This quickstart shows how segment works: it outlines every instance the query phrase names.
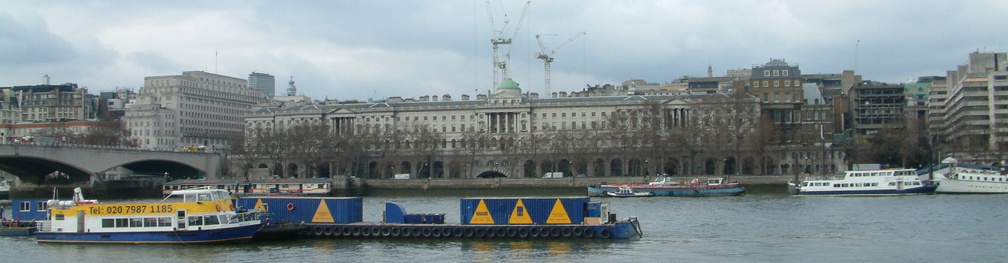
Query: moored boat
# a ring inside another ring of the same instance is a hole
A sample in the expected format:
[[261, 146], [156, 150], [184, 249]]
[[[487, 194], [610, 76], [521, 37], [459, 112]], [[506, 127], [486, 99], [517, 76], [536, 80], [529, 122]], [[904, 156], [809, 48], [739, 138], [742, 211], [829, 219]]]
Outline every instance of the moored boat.
[[10, 180], [8, 180], [2, 177], [0, 177], [0, 199], [9, 199], [10, 194], [9, 196], [11, 185], [11, 184]]
[[49, 209], [47, 220], [38, 222], [38, 228], [35, 234], [38, 243], [127, 243], [138, 244], [151, 243], [184, 244], [246, 242], [264, 225], [259, 218], [260, 214], [255, 211], [236, 213], [227, 191], [219, 189], [201, 189], [173, 191], [169, 196], [159, 202], [117, 203], [102, 203], [92, 200], [84, 200], [79, 188], [75, 188], [73, 201], [50, 200], [46, 203]]
[[628, 187], [637, 193], [650, 193], [656, 196], [685, 196], [690, 197], [713, 196], [730, 196], [741, 195], [745, 190], [744, 186], [737, 182], [726, 182], [726, 178], [695, 178], [691, 181], [683, 182], [674, 181], [672, 177], [659, 177], [647, 184], [636, 184], [614, 185], [605, 184], [601, 185], [593, 185], [588, 187], [588, 196], [607, 196], [611, 193], [615, 193], [620, 191], [620, 187]]
[[891, 195], [924, 194], [929, 194], [935, 191], [936, 186], [922, 181], [913, 169], [881, 169], [879, 170], [869, 170], [847, 171], [842, 178], [807, 178], [800, 182], [788, 181], [788, 190], [791, 194], [800, 195], [835, 195], [858, 196]]
[[949, 169], [947, 173], [943, 175], [939, 175], [935, 180], [937, 185], [936, 193], [953, 194], [1004, 194], [1008, 193], [1008, 176], [996, 170], [975, 169], [959, 166], [954, 158], [948, 158], [942, 161], [949, 164]]
[[2, 221], [0, 221], [0, 236], [28, 236], [33, 234], [35, 229], [33, 222], [9, 221], [5, 219]]
[[643, 197], [652, 196], [655, 194], [651, 192], [634, 192], [633, 188], [629, 186], [620, 186], [617, 192], [606, 192], [607, 195], [614, 197]]

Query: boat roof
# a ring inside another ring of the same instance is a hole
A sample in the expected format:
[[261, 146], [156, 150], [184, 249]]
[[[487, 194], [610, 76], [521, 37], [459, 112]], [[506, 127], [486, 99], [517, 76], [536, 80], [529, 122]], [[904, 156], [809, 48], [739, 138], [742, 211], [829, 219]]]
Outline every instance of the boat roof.
[[227, 193], [227, 191], [222, 189], [187, 189], [185, 190], [176, 190], [171, 192], [170, 195], [179, 195], [194, 194], [209, 193], [217, 191]]
[[164, 183], [167, 185], [202, 185], [223, 184], [236, 184], [239, 182], [234, 179], [184, 179], [182, 180], [176, 180]]

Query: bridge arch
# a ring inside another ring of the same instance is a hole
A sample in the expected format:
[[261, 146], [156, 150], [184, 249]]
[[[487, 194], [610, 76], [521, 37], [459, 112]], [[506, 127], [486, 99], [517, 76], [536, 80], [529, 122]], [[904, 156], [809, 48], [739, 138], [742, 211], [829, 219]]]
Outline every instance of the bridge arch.
[[97, 172], [99, 174], [107, 172], [118, 167], [122, 167], [129, 170], [135, 175], [165, 175], [169, 181], [177, 179], [197, 179], [206, 178], [206, 171], [200, 169], [185, 163], [173, 160], [163, 159], [152, 159], [148, 160], [138, 160], [119, 164]]
[[[49, 179], [57, 179], [57, 181], [66, 181], [62, 183], [85, 182], [89, 181], [92, 174], [85, 168], [66, 162], [60, 161], [56, 159], [34, 156], [16, 156], [6, 155], [0, 157], [0, 170], [8, 172], [17, 176], [23, 181], [35, 184], [43, 184]], [[67, 177], [62, 180], [58, 180], [59, 178], [46, 178], [56, 172], [59, 172]]]
[[490, 178], [507, 177], [507, 175], [499, 171], [493, 170], [488, 170], [480, 173], [477, 177], [478, 178]]
[[[0, 169], [11, 173], [27, 182], [44, 182], [44, 176], [57, 171], [67, 176], [69, 182], [86, 182], [91, 180], [91, 176], [106, 172], [117, 167], [122, 167], [132, 170], [152, 170], [151, 168], [143, 169], [146, 165], [160, 164], [164, 167], [171, 166], [187, 167], [200, 171], [208, 179], [218, 179], [221, 173], [225, 157], [224, 153], [212, 152], [189, 152], [155, 151], [118, 147], [74, 145], [70, 146], [58, 145], [0, 144]], [[161, 175], [166, 171], [160, 171]]]

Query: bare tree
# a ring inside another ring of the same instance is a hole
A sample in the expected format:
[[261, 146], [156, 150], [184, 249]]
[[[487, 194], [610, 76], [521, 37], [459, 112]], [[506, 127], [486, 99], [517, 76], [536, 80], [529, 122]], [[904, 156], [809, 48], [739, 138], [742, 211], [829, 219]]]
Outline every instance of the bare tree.
[[442, 133], [438, 132], [428, 124], [424, 123], [417, 123], [412, 126], [413, 132], [406, 136], [413, 145], [410, 147], [414, 156], [422, 158], [425, 162], [421, 165], [419, 173], [421, 178], [426, 178], [433, 177], [431, 169], [433, 169], [432, 159], [442, 154], [444, 141], [444, 137]]

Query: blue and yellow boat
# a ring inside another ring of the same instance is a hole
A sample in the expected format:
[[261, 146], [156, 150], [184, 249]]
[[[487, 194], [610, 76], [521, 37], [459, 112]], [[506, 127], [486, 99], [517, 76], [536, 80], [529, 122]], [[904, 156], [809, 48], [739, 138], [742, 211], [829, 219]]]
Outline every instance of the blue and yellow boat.
[[175, 191], [159, 202], [121, 203], [99, 203], [93, 200], [84, 200], [79, 188], [75, 188], [73, 201], [51, 200], [47, 202], [48, 209], [47, 220], [38, 222], [35, 234], [38, 243], [99, 243], [160, 244], [190, 244], [247, 242], [263, 225], [256, 211], [237, 213], [226, 190], [216, 189], [200, 189]]

